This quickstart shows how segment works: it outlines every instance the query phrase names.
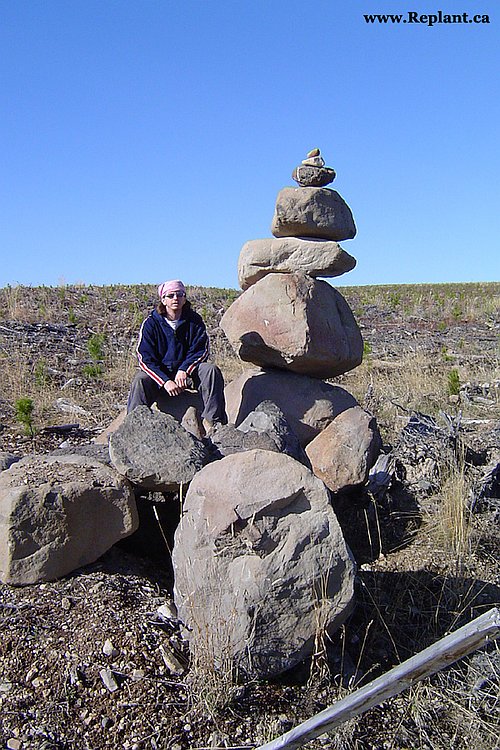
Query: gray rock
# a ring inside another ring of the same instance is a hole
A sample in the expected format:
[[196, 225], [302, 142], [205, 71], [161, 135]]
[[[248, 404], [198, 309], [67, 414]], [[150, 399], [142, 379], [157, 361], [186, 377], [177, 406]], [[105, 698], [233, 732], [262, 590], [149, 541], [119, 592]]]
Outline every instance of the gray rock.
[[256, 408], [240, 423], [237, 429], [242, 432], [249, 434], [256, 433], [267, 436], [272, 440], [278, 452], [288, 455], [310, 468], [309, 460], [298, 438], [292, 430], [281, 409], [273, 401], [265, 400], [258, 404]]
[[147, 406], [140, 406], [126, 416], [122, 424], [109, 438], [109, 450], [112, 463], [119, 472], [140, 488], [164, 492], [178, 490], [180, 485], [190, 482], [194, 475], [209, 459], [208, 449], [202, 442], [189, 433], [170, 415], [151, 411]]
[[280, 191], [277, 198], [274, 216], [271, 227], [272, 234], [277, 237], [291, 236], [300, 237], [317, 237], [337, 241], [352, 239], [356, 233], [356, 229], [350, 208], [340, 195], [335, 191], [327, 188], [305, 187], [286, 187]]
[[99, 444], [94, 442], [94, 443], [80, 445], [76, 446], [60, 447], [51, 452], [49, 455], [53, 456], [70, 455], [78, 455], [88, 457], [100, 462], [111, 467], [111, 461], [107, 445]]
[[284, 415], [291, 429], [304, 447], [343, 411], [357, 405], [356, 399], [344, 389], [339, 386], [328, 384], [321, 380], [280, 370], [251, 368], [247, 370], [240, 376], [227, 385], [225, 391], [227, 413], [230, 421], [238, 426], [263, 402], [269, 400], [276, 404]]
[[131, 484], [111, 468], [89, 458], [69, 455], [57, 457], [43, 456], [28, 456], [0, 474], [0, 579], [5, 583], [21, 585], [56, 579], [67, 574], [77, 568], [95, 561], [120, 539], [134, 532], [138, 524], [136, 504]]
[[349, 306], [341, 294], [326, 282], [317, 280], [301, 273], [286, 274], [274, 273], [266, 276], [246, 290], [229, 308], [221, 319], [220, 325], [238, 355], [245, 361], [264, 367], [275, 367], [319, 378], [331, 378], [351, 370], [362, 362], [363, 342], [359, 329]]
[[334, 492], [344, 491], [349, 488], [364, 484], [368, 478], [370, 469], [374, 464], [381, 449], [381, 439], [375, 418], [358, 405], [341, 413], [315, 438], [306, 446], [306, 452], [311, 462], [313, 472]]
[[313, 277], [337, 277], [353, 269], [356, 264], [356, 260], [335, 242], [321, 239], [304, 239], [291, 237], [252, 240], [246, 243], [241, 250], [238, 263], [238, 278], [240, 286], [244, 290], [268, 274], [279, 272], [283, 273], [302, 272]]
[[[163, 390], [158, 393], [158, 401], [154, 407], [165, 414], [169, 414], [185, 427], [186, 430], [199, 437], [198, 419], [193, 418], [194, 413], [203, 411], [203, 404], [198, 391], [187, 389], [175, 397], [171, 397]], [[127, 413], [124, 409], [94, 441], [94, 443], [107, 445], [109, 440], [110, 435], [114, 433], [123, 422]]]
[[231, 662], [248, 677], [269, 677], [288, 670], [313, 652], [318, 627], [332, 634], [349, 615], [353, 598], [354, 566], [324, 485], [307, 468], [288, 456], [268, 451], [253, 450], [232, 455], [206, 467], [196, 475], [185, 498], [183, 519], [176, 533], [173, 555], [175, 579], [175, 600], [181, 619], [191, 627], [190, 645], [196, 657], [216, 669]]
[[0, 451], [0, 471], [3, 471], [7, 469], [12, 465], [20, 460], [20, 457], [15, 455], [8, 452]]
[[236, 453], [259, 448], [263, 450], [278, 451], [276, 443], [269, 434], [260, 434], [256, 431], [243, 432], [236, 428], [234, 424], [229, 423], [218, 427], [217, 430], [209, 437], [212, 443], [217, 450], [217, 457], [219, 458]]
[[296, 181], [301, 187], [323, 187], [333, 182], [336, 176], [335, 172], [332, 168], [302, 164], [294, 168], [292, 175], [292, 179]]

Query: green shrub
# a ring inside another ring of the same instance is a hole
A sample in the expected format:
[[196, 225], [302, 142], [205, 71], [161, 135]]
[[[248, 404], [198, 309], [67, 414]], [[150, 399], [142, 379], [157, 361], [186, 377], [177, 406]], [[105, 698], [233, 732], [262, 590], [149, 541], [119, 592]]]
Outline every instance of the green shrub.
[[15, 403], [16, 420], [24, 426], [25, 434], [33, 437], [34, 433], [33, 422], [34, 403], [32, 399], [27, 397], [18, 399]]
[[460, 391], [460, 379], [458, 371], [454, 368], [454, 369], [450, 370], [447, 377], [448, 395], [458, 395]]
[[104, 350], [104, 344], [105, 338], [103, 334], [93, 334], [87, 342], [87, 349], [93, 361], [103, 360], [105, 355]]
[[83, 368], [83, 373], [85, 377], [92, 378], [96, 378], [103, 374], [103, 368], [101, 364], [97, 363], [85, 364]]

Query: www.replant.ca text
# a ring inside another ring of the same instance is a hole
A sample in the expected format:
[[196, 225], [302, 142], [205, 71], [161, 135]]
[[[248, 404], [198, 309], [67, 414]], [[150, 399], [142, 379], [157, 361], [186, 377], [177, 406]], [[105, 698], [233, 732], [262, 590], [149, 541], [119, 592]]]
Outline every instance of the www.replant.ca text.
[[363, 16], [366, 23], [371, 24], [421, 24], [431, 27], [438, 24], [490, 24], [490, 18], [488, 14], [470, 14], [466, 12], [455, 14], [448, 14], [440, 10], [431, 14], [422, 14], [415, 11], [409, 11], [404, 14], [364, 14]]

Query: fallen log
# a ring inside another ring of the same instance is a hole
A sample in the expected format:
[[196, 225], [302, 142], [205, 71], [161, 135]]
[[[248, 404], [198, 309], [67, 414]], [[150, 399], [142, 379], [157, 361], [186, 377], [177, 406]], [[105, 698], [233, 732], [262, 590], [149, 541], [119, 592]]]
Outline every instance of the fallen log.
[[500, 609], [494, 608], [417, 654], [378, 678], [272, 741], [261, 746], [255, 750], [277, 750], [298, 748], [322, 734], [330, 731], [344, 722], [401, 692], [415, 683], [437, 672], [477, 649], [500, 634]]

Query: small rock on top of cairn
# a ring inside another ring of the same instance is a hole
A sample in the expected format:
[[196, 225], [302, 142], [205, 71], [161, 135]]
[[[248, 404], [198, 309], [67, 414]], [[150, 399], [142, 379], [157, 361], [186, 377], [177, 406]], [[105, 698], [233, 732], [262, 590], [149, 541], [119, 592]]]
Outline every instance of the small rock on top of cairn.
[[310, 151], [300, 165], [293, 170], [292, 177], [301, 187], [322, 187], [331, 183], [335, 178], [336, 174], [333, 169], [325, 166], [325, 162], [322, 156], [319, 148], [315, 148]]

